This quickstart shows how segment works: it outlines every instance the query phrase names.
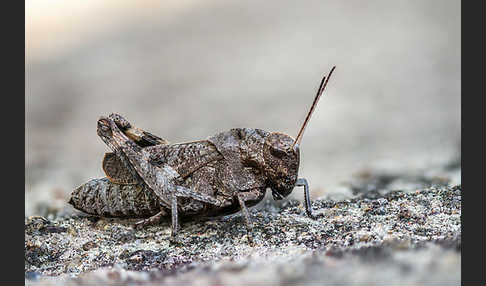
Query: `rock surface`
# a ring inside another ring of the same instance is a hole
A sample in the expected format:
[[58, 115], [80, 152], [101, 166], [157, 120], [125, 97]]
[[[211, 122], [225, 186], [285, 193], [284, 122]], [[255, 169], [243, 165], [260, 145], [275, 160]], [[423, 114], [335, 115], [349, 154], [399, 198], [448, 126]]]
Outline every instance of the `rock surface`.
[[[347, 186], [353, 195], [343, 199], [321, 198], [313, 201], [314, 220], [306, 217], [301, 201], [289, 200], [279, 204], [268, 199], [251, 210], [255, 228], [252, 233], [254, 245], [248, 243], [246, 228], [239, 214], [212, 220], [183, 223], [179, 236], [180, 244], [169, 243], [170, 229], [168, 222], [138, 230], [132, 229], [133, 220], [100, 219], [64, 210], [44, 217], [29, 217], [25, 219], [25, 269], [26, 285], [152, 285], [159, 284], [210, 285], [321, 285], [323, 281], [330, 285], [459, 285], [461, 262], [461, 185], [452, 185], [447, 179], [413, 178], [394, 177], [389, 175], [362, 174]], [[423, 183], [418, 189], [389, 190], [390, 186], [403, 185], [414, 186], [418, 181]]]

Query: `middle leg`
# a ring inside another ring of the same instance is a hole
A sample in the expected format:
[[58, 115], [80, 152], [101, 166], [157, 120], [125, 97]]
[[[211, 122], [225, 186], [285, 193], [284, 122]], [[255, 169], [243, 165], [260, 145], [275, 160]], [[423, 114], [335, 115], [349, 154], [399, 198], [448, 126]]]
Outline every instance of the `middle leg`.
[[255, 245], [252, 237], [253, 225], [247, 205], [252, 206], [261, 201], [265, 194], [265, 190], [260, 189], [256, 188], [246, 192], [239, 192], [236, 194], [246, 226], [248, 240], [251, 245]]

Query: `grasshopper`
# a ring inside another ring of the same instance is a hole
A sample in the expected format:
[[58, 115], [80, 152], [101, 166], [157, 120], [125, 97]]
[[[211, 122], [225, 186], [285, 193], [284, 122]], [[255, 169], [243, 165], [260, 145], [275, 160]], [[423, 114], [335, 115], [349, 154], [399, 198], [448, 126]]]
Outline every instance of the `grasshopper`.
[[304, 131], [335, 67], [327, 75], [323, 77], [311, 107], [295, 139], [286, 134], [278, 132], [268, 132], [260, 129], [236, 128], [219, 133], [204, 140], [172, 144], [166, 140], [141, 129], [135, 127], [119, 114], [112, 114], [108, 117], [100, 117], [97, 123], [97, 134], [113, 152], [104, 154], [103, 169], [107, 178], [90, 180], [74, 190], [69, 203], [78, 209], [87, 213], [103, 217], [145, 218], [134, 225], [140, 227], [159, 222], [162, 217], [171, 217], [171, 238], [175, 241], [179, 226], [179, 217], [188, 218], [213, 217], [231, 214], [241, 211], [250, 234], [252, 225], [248, 209], [263, 200], [267, 189], [270, 189], [275, 200], [280, 200], [288, 196], [295, 187], [303, 187], [306, 214], [313, 219], [308, 183], [305, 178], [298, 178], [300, 158], [300, 145]]

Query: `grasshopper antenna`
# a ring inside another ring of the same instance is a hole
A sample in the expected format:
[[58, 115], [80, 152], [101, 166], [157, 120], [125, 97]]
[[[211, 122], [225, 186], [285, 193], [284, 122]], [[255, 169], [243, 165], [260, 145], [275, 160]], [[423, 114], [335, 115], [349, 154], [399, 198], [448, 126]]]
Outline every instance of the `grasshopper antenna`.
[[327, 77], [327, 79], [325, 75], [322, 79], [315, 98], [312, 104], [310, 111], [309, 111], [301, 128], [292, 146], [293, 151], [294, 150], [299, 147], [305, 129], [318, 102], [328, 82], [331, 75], [336, 67], [337, 66], [333, 66]]

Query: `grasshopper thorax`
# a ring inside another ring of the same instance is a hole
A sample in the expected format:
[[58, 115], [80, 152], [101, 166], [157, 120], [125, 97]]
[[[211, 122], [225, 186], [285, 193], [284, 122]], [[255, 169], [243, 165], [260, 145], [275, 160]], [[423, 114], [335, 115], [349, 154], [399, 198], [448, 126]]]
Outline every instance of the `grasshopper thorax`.
[[267, 178], [267, 185], [271, 188], [273, 197], [276, 200], [283, 199], [291, 193], [297, 181], [300, 157], [299, 148], [293, 146], [295, 140], [287, 134], [277, 132], [273, 132], [266, 137], [263, 148], [264, 168], [264, 172]]

